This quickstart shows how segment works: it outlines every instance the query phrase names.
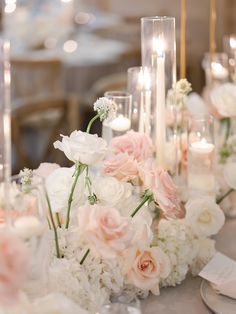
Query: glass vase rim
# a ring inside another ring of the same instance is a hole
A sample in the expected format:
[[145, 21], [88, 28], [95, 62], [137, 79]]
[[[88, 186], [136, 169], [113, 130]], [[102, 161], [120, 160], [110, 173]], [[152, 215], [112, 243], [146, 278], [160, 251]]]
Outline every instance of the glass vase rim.
[[[104, 93], [104, 97], [108, 97], [106, 98], [112, 97], [121, 98], [128, 97], [132, 97], [132, 94], [126, 91], [110, 90], [111, 91], [107, 91]], [[113, 94], [115, 95], [112, 95]]]
[[175, 21], [175, 17], [167, 16], [161, 16], [155, 15], [157, 16], [149, 16], [143, 17], [142, 16], [141, 21]]
[[127, 71], [129, 73], [130, 73], [136, 70], [138, 71], [139, 69], [139, 71], [143, 69], [143, 66], [139, 65], [141, 66], [137, 66], [129, 67]]

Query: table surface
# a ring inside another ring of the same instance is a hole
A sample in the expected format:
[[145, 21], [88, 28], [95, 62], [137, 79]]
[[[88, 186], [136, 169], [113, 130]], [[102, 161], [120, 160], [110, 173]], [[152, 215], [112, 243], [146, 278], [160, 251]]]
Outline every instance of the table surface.
[[[203, 302], [200, 295], [200, 291], [201, 277], [193, 278], [189, 276], [182, 284], [177, 287], [173, 288], [172, 287], [161, 289], [161, 295], [157, 297], [152, 295], [148, 298], [142, 302], [142, 308], [144, 314], [156, 314], [160, 313], [167, 314], [208, 314], [213, 312], [206, 307], [206, 306]], [[216, 246], [219, 251], [223, 253], [236, 260], [236, 247], [235, 243], [234, 234], [236, 237], [236, 219], [230, 219], [232, 220], [227, 220], [225, 225], [217, 236], [216, 239]]]

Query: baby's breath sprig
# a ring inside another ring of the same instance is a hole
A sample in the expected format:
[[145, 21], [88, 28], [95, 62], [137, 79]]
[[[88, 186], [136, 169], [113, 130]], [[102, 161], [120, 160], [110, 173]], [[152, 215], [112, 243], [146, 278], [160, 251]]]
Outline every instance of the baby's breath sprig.
[[32, 170], [28, 168], [24, 168], [24, 169], [20, 171], [19, 175], [21, 179], [22, 189], [26, 193], [30, 191], [32, 182], [33, 175], [33, 171]]

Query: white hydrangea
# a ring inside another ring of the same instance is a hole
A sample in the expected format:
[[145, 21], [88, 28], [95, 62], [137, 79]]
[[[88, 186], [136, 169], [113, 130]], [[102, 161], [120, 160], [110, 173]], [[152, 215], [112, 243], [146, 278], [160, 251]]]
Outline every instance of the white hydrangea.
[[230, 136], [227, 141], [227, 146], [231, 154], [236, 154], [236, 134], [235, 134], [231, 136]]
[[100, 117], [101, 122], [102, 121], [109, 118], [114, 116], [117, 110], [117, 106], [115, 102], [111, 100], [106, 97], [100, 97], [94, 104], [94, 110], [95, 112], [96, 110]]
[[170, 260], [171, 264], [171, 271], [169, 276], [165, 279], [160, 281], [160, 285], [163, 287], [170, 286], [174, 286], [181, 283], [185, 278], [188, 272], [189, 268], [196, 256], [197, 252], [193, 245], [194, 243], [194, 236], [192, 232], [191, 228], [186, 225], [183, 220], [177, 219], [179, 220], [161, 220], [158, 226], [158, 232], [155, 244], [163, 250], [168, 256]]
[[[79, 263], [86, 249], [80, 241], [78, 235], [79, 233], [77, 228], [72, 227], [68, 230], [59, 229], [59, 238], [60, 248], [64, 255], [64, 259], [57, 259], [53, 253], [49, 273], [49, 290], [52, 292], [62, 293], [77, 303], [83, 308], [91, 312], [95, 312], [103, 304], [109, 302], [110, 296], [111, 294], [120, 293], [123, 286], [123, 277], [119, 266], [119, 262], [117, 259], [103, 260], [96, 258], [91, 254], [87, 256], [86, 260], [82, 266]], [[53, 238], [52, 240], [52, 248], [53, 246]]]
[[211, 260], [215, 253], [216, 252], [215, 247], [215, 241], [209, 238], [201, 237], [194, 240], [194, 247], [196, 248], [197, 252], [196, 258], [194, 260], [191, 266], [190, 267], [192, 275], [197, 276], [207, 263]]

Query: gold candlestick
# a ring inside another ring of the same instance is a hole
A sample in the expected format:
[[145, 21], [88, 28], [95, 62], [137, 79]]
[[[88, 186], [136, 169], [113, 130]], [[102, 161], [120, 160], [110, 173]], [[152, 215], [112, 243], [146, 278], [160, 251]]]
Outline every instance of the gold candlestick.
[[213, 55], [216, 51], [216, 0], [210, 0], [210, 8], [209, 25], [209, 50], [211, 55]]
[[180, 77], [181, 79], [186, 77], [186, 0], [181, 0], [181, 12], [180, 31]]

